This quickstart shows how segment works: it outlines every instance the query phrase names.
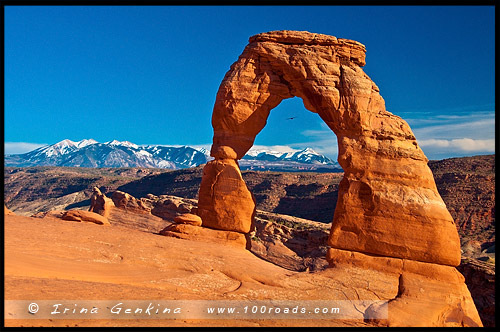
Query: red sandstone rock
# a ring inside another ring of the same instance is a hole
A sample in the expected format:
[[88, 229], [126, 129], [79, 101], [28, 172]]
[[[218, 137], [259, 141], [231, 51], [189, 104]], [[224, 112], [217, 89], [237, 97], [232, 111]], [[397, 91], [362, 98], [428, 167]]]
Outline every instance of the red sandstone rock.
[[174, 218], [174, 222], [178, 224], [188, 224], [194, 226], [201, 226], [202, 224], [202, 219], [197, 215], [189, 213], [185, 213]]
[[107, 218], [99, 214], [93, 212], [80, 210], [69, 210], [64, 213], [61, 218], [64, 220], [75, 221], [80, 222], [82, 221], [96, 223], [96, 224], [109, 226], [110, 224]]
[[481, 320], [468, 289], [464, 282], [464, 277], [454, 267], [443, 265], [389, 257], [374, 256], [361, 253], [330, 248], [327, 254], [327, 260], [334, 267], [339, 267], [347, 265], [359, 267], [369, 270], [374, 270], [386, 274], [391, 274], [399, 276], [398, 294], [383, 307], [372, 307], [364, 314], [372, 314], [379, 310], [388, 309], [389, 318], [379, 323], [383, 325], [403, 327], [460, 326], [482, 326]]
[[120, 191], [116, 191], [112, 194], [111, 198], [115, 206], [119, 208], [137, 213], [141, 213], [148, 214], [151, 212], [151, 207], [147, 206], [147, 204], [141, 199], [137, 199], [131, 195], [127, 193]]
[[[338, 200], [328, 242], [329, 248], [327, 256], [328, 263], [337, 270], [346, 265], [351, 265], [399, 279], [397, 293], [388, 303], [389, 317], [383, 324], [391, 326], [483, 326], [462, 275], [454, 267], [460, 265], [460, 242], [454, 222], [437, 190], [435, 182], [425, 156], [406, 122], [385, 110], [385, 103], [376, 84], [360, 69], [365, 63], [365, 47], [360, 43], [330, 36], [294, 31], [273, 31], [251, 37], [243, 53], [226, 74], [217, 94], [212, 117], [214, 133], [211, 155], [216, 159], [205, 166], [199, 193], [198, 213], [207, 227], [247, 233], [252, 226], [254, 206], [252, 198], [242, 179], [236, 160], [242, 158], [252, 146], [256, 136], [264, 127], [271, 110], [285, 98], [301, 97], [307, 109], [318, 114], [338, 137], [339, 162], [345, 172], [339, 187]], [[369, 311], [375, 312], [383, 308], [372, 306]]]
[[247, 247], [247, 239], [244, 234], [236, 232], [211, 229], [203, 227], [199, 227], [188, 224], [173, 224], [168, 226], [159, 233], [162, 235], [183, 239], [207, 242], [214, 242], [244, 249]]
[[93, 192], [91, 196], [91, 205], [89, 210], [90, 212], [94, 212], [103, 216], [107, 219], [109, 215], [111, 209], [115, 206], [112, 200], [101, 193], [101, 192], [98, 187], [94, 187]]
[[204, 226], [211, 228], [244, 233], [248, 233], [251, 229], [255, 211], [255, 202], [242, 177], [240, 170], [236, 161], [232, 159], [222, 159], [208, 162], [204, 168], [203, 173], [202, 182], [200, 188], [197, 214], [202, 218]]
[[[244, 183], [238, 179], [238, 166], [229, 160], [242, 158], [252, 145], [256, 136], [264, 127], [271, 110], [284, 99], [296, 96], [302, 99], [307, 109], [318, 114], [338, 137], [339, 162], [346, 172], [339, 188], [338, 200], [329, 240], [331, 247], [380, 255], [455, 266], [460, 265], [460, 246], [458, 234], [452, 218], [438, 192], [426, 159], [407, 122], [385, 110], [385, 103], [376, 84], [360, 69], [365, 63], [365, 47], [357, 42], [308, 32], [290, 31], [273, 31], [253, 36], [240, 57], [226, 74], [217, 93], [212, 119], [214, 134], [211, 155], [217, 159], [206, 165], [199, 194], [199, 214], [208, 227], [244, 232], [250, 228], [249, 213], [252, 202], [249, 194], [240, 195], [228, 194], [233, 187], [244, 188]], [[243, 214], [235, 212], [242, 208], [248, 210]], [[226, 169], [231, 175], [221, 174]]]
[[153, 207], [151, 211], [152, 214], [166, 220], [171, 221], [177, 216], [184, 213], [191, 213], [192, 205], [185, 202], [181, 198], [173, 196], [164, 195], [164, 197], [155, 199], [153, 203]]

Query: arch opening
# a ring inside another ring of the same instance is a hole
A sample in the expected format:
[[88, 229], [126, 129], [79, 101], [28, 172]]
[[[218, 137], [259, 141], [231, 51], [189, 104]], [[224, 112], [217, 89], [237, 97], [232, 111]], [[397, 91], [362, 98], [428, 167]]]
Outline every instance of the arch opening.
[[[255, 197], [256, 203], [256, 209], [281, 214], [294, 216], [327, 224], [332, 223], [338, 192], [338, 186], [341, 176], [341, 172], [336, 163], [338, 151], [336, 135], [326, 126], [318, 115], [305, 109], [303, 102], [299, 97], [293, 97], [288, 99], [284, 99], [278, 106], [271, 110], [265, 127], [257, 135], [252, 147], [238, 163], [248, 187]], [[255, 181], [254, 175], [245, 171], [258, 171], [262, 169], [286, 173], [274, 174], [258, 174], [261, 180]], [[306, 162], [296, 163], [289, 161], [295, 153], [294, 159]], [[314, 177], [305, 172], [316, 172], [321, 173]], [[323, 159], [323, 155], [331, 159], [332, 163], [327, 160]], [[312, 158], [311, 162], [305, 159]], [[321, 157], [314, 154], [320, 153]], [[324, 153], [327, 148], [328, 154]]]

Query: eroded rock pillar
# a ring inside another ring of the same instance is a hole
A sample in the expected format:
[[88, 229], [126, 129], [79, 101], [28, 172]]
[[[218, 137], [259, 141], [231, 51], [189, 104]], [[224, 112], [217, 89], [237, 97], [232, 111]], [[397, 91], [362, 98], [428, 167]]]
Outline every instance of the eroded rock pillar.
[[207, 163], [203, 170], [202, 182], [200, 186], [197, 214], [203, 219], [203, 226], [216, 229], [244, 233], [249, 233], [252, 227], [255, 210], [255, 202], [242, 177], [236, 158], [236, 154], [232, 148], [223, 145], [213, 154], [216, 159]]

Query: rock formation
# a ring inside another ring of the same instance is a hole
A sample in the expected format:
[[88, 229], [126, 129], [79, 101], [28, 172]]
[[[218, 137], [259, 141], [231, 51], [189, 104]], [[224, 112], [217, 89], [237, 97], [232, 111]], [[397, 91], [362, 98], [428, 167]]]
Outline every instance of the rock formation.
[[[162, 219], [169, 224], [160, 228], [160, 230], [155, 232], [161, 235], [182, 239], [206, 242], [213, 242], [242, 249], [250, 249], [250, 240], [248, 235], [241, 232], [213, 229], [202, 227], [202, 218], [197, 214], [196, 200], [183, 198], [169, 195], [163, 195], [157, 196], [150, 194], [142, 198], [136, 198], [126, 192], [116, 191], [111, 195], [116, 209], [112, 209], [109, 218], [115, 224], [119, 224], [123, 226], [127, 226], [131, 223], [143, 230], [151, 231], [151, 226], [158, 227], [161, 223], [154, 219]], [[66, 216], [66, 220], [73, 220], [78, 221], [79, 216], [72, 215]], [[98, 193], [95, 189], [94, 194], [98, 197], [106, 197]], [[46, 215], [41, 215], [38, 217], [43, 217]]]
[[176, 216], [186, 213], [192, 213], [193, 205], [178, 197], [166, 195], [162, 195], [159, 197], [149, 199], [152, 201], [153, 207], [151, 211], [152, 214], [166, 220], [173, 221]]
[[[365, 62], [365, 47], [357, 42], [325, 35], [293, 31], [275, 31], [252, 36], [242, 54], [225, 76], [217, 94], [212, 119], [214, 134], [211, 156], [217, 159], [206, 164], [199, 195], [199, 213], [207, 227], [244, 232], [248, 232], [251, 224], [251, 213], [239, 214], [236, 220], [219, 216], [238, 206], [251, 208], [253, 203], [249, 195], [229, 195], [245, 186], [238, 180], [237, 159], [241, 159], [251, 147], [256, 136], [263, 128], [271, 110], [285, 98], [301, 97], [307, 109], [318, 114], [337, 136], [339, 148], [339, 162], [345, 173], [339, 189], [339, 196], [329, 243], [331, 247], [387, 256], [457, 266], [460, 262], [459, 239], [453, 220], [439, 195], [425, 156], [406, 122], [385, 110], [385, 105], [378, 88], [361, 69]], [[228, 197], [230, 202], [225, 203], [221, 197]]]
[[48, 211], [38, 212], [32, 215], [31, 216], [31, 217], [36, 218], [52, 218], [61, 219], [62, 217], [66, 211], [58, 210], [50, 210], [52, 211]]
[[476, 326], [482, 324], [462, 276], [454, 267], [460, 265], [460, 241], [454, 222], [437, 190], [433, 175], [427, 164], [428, 160], [420, 148], [413, 133], [405, 121], [387, 111], [378, 87], [361, 69], [365, 62], [365, 46], [357, 42], [326, 35], [295, 31], [273, 31], [252, 36], [240, 57], [225, 75], [217, 94], [212, 117], [214, 132], [211, 156], [215, 158], [204, 167], [199, 193], [198, 213], [206, 227], [246, 234], [252, 229], [256, 203], [241, 177], [237, 161], [243, 157], [252, 146], [256, 136], [264, 127], [271, 110], [283, 100], [295, 96], [301, 98], [306, 109], [318, 114], [337, 137], [339, 149], [338, 161], [345, 172], [339, 186], [338, 199], [328, 243], [327, 259], [332, 267], [352, 264], [399, 276], [400, 286], [397, 296], [389, 302], [389, 326]]
[[94, 187], [93, 192], [91, 196], [91, 205], [89, 210], [90, 212], [94, 212], [103, 216], [107, 219], [109, 217], [110, 209], [114, 207], [115, 206], [112, 199], [111, 199], [102, 194], [98, 187]]
[[198, 227], [202, 225], [202, 219], [197, 215], [189, 213], [188, 213], [180, 215], [174, 218], [174, 222], [178, 224], [188, 224], [194, 226], [198, 226]]
[[147, 199], [137, 199], [131, 195], [127, 193], [118, 190], [112, 193], [111, 198], [114, 204], [114, 206], [125, 210], [130, 211], [137, 213], [144, 213], [146, 214], [151, 213], [151, 206], [148, 206]]
[[239, 248], [242, 249], [248, 249], [248, 240], [244, 234], [237, 232], [212, 229], [204, 227], [193, 226], [193, 225], [182, 223], [175, 223], [168, 226], [161, 231], [160, 234], [166, 236], [195, 241], [212, 242]]
[[204, 225], [211, 228], [246, 233], [250, 232], [252, 225], [252, 218], [255, 212], [255, 202], [242, 177], [240, 170], [236, 161], [235, 162], [236, 155], [234, 151], [227, 147], [222, 147], [216, 157], [216, 160], [210, 162], [204, 167], [202, 181], [200, 188], [198, 206], [198, 214], [203, 220]]
[[94, 213], [94, 212], [79, 210], [70, 210], [68, 211], [67, 211], [62, 215], [61, 219], [65, 220], [81, 222], [91, 222], [96, 224], [109, 226], [110, 224], [107, 218], [100, 214]]
[[[390, 316], [382, 325], [395, 326], [427, 327], [434, 326], [482, 326], [481, 320], [466, 284], [463, 275], [458, 272], [456, 268], [450, 266], [389, 257], [376, 256], [358, 252], [330, 248], [327, 254], [327, 259], [332, 266], [352, 266], [372, 270], [388, 275], [399, 276], [398, 294], [386, 304]], [[382, 309], [374, 307], [374, 311]]]

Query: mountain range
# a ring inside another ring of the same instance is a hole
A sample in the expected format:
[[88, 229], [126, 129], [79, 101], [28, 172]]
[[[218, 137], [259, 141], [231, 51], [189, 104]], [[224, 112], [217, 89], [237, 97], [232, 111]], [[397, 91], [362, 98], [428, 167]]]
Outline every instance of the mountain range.
[[[212, 159], [206, 149], [187, 146], [139, 145], [126, 141], [119, 141], [115, 140], [103, 143], [98, 142], [92, 139], [86, 139], [76, 142], [66, 139], [55, 144], [44, 146], [27, 153], [5, 155], [4, 165], [13, 167], [46, 166], [95, 167], [137, 167], [175, 169], [191, 168], [203, 164]], [[287, 152], [281, 152], [268, 149], [251, 149], [239, 162], [242, 170], [251, 169], [280, 171], [284, 170], [291, 171], [342, 171], [338, 164], [327, 157], [316, 152], [309, 147], [302, 150], [291, 150]]]

